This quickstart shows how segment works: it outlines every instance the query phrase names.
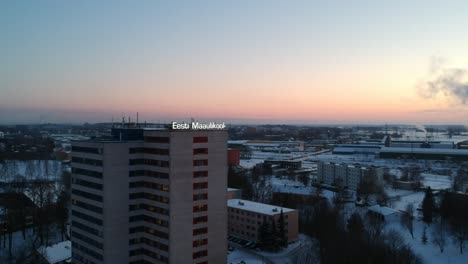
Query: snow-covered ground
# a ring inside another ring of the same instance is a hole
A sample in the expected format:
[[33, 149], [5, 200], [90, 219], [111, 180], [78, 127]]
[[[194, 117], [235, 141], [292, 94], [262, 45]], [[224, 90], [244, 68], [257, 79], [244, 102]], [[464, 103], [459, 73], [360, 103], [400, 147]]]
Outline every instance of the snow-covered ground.
[[441, 190], [450, 189], [452, 186], [452, 181], [450, 176], [446, 175], [442, 175], [427, 173], [422, 173], [421, 175], [423, 178], [422, 182], [425, 187], [431, 187], [431, 189], [436, 190]]
[[[394, 229], [400, 232], [400, 234], [404, 237], [405, 241], [409, 244], [413, 251], [423, 259], [423, 263], [428, 264], [464, 264], [468, 263], [468, 252], [464, 252], [464, 254], [460, 254], [458, 248], [453, 242], [451, 235], [447, 233], [447, 244], [442, 254], [439, 249], [439, 248], [432, 243], [433, 230], [435, 225], [434, 224], [428, 225], [421, 221], [415, 219], [414, 224], [414, 240], [411, 236], [408, 230], [404, 229], [399, 223], [394, 223], [386, 225], [386, 229]], [[427, 244], [422, 244], [422, 236], [425, 225], [426, 227]]]
[[252, 253], [245, 249], [239, 248], [232, 251], [228, 252], [227, 261], [228, 264], [244, 264], [242, 263], [249, 264], [263, 264], [270, 263], [266, 261], [261, 257]]

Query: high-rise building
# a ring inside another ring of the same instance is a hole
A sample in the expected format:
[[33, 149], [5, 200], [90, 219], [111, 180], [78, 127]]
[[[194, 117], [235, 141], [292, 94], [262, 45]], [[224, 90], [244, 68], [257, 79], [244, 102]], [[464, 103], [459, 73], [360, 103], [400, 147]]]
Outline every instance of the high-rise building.
[[227, 209], [226, 200], [227, 178], [227, 133], [225, 129], [197, 130], [122, 128], [113, 130], [114, 137], [110, 140], [97, 139], [72, 142], [71, 229], [72, 251], [72, 263], [226, 263], [227, 235]]

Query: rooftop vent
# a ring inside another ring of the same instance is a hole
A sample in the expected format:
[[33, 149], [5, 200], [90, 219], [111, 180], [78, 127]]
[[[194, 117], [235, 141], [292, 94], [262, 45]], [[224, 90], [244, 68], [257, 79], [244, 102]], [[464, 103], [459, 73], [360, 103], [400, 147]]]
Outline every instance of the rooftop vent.
[[240, 201], [239, 200], [238, 204], [243, 206], [244, 204], [244, 202]]
[[278, 209], [277, 208], [273, 208], [272, 211], [274, 212], [278, 212]]

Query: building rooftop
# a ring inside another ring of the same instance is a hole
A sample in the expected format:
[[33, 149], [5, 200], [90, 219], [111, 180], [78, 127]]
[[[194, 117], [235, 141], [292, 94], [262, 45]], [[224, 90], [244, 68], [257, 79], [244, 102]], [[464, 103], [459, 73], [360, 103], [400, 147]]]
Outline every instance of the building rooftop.
[[390, 147], [386, 147], [381, 149], [380, 153], [405, 153], [412, 154], [410, 153], [419, 154], [430, 154], [449, 155], [468, 155], [468, 150], [466, 149], [449, 149], [427, 148], [408, 148]]
[[283, 209], [283, 212], [287, 212], [296, 211], [293, 209], [282, 207], [266, 204], [239, 199], [231, 199], [229, 200], [228, 201], [228, 207], [245, 210], [254, 212], [267, 215], [274, 215], [279, 214]]
[[39, 247], [37, 250], [48, 262], [48, 263], [53, 264], [58, 263], [62, 261], [66, 261], [67, 263], [71, 263], [71, 241], [67, 240], [54, 245], [50, 246], [44, 248], [44, 246]]

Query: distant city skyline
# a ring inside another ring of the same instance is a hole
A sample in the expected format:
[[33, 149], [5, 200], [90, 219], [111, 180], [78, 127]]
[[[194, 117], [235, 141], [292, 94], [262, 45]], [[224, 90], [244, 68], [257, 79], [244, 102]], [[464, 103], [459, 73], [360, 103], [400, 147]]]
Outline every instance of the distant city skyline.
[[421, 1], [212, 1], [141, 1], [134, 3], [123, 1], [76, 1], [5, 1], [0, 4], [0, 124], [109, 122], [139, 112], [142, 121], [154, 122], [195, 118], [202, 120], [222, 120], [235, 123], [340, 123], [468, 124], [468, 48], [468, 37], [466, 33], [468, 1]]

